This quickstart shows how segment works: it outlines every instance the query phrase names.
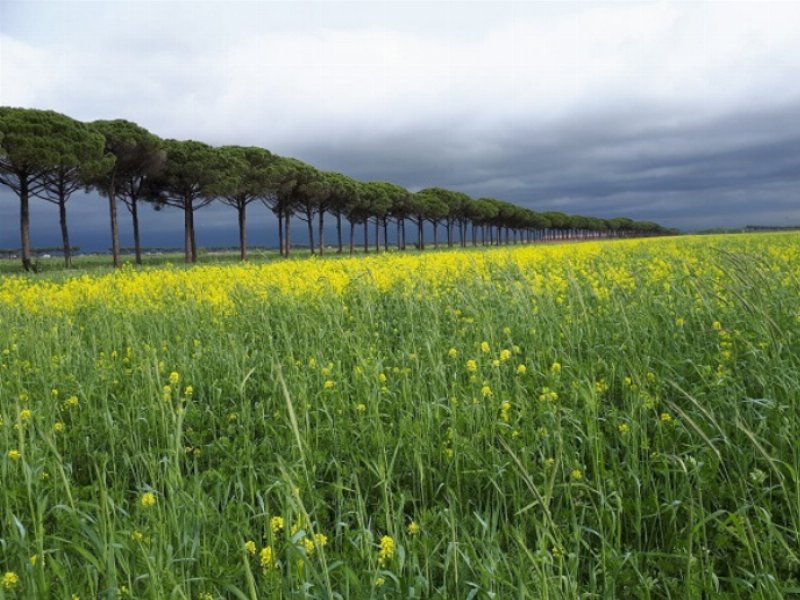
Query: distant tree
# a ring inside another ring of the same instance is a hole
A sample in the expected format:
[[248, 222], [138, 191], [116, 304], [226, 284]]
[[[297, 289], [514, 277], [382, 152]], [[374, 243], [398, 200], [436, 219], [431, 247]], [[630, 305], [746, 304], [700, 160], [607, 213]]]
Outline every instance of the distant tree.
[[[473, 223], [481, 229], [481, 244], [485, 246], [487, 242], [487, 227], [489, 227], [490, 236], [489, 241], [491, 244], [491, 227], [499, 211], [498, 205], [498, 201], [492, 198], [483, 197], [477, 200], [473, 203], [470, 209], [472, 215]], [[476, 234], [473, 231], [473, 242]]]
[[139, 201], [148, 200], [148, 192], [150, 179], [157, 176], [166, 163], [167, 155], [163, 140], [141, 128], [140, 132], [130, 131], [136, 137], [130, 137], [134, 142], [120, 158], [124, 165], [119, 174], [118, 181], [118, 195], [131, 215], [134, 244], [135, 264], [142, 265], [139, 214]]
[[440, 195], [440, 199], [447, 205], [448, 212], [445, 218], [445, 224], [448, 247], [452, 247], [454, 243], [454, 226], [458, 226], [462, 234], [462, 242], [463, 240], [463, 230], [461, 225], [466, 213], [468, 204], [471, 200], [468, 195], [460, 192], [449, 190], [443, 190], [445, 192]]
[[376, 181], [372, 181], [363, 185], [362, 194], [362, 198], [367, 215], [364, 221], [365, 252], [368, 252], [368, 236], [367, 225], [369, 218], [375, 218], [375, 248], [376, 252], [380, 252], [380, 225], [382, 221], [387, 214], [391, 206], [391, 199], [389, 195], [389, 191], [384, 182]]
[[355, 245], [355, 226], [362, 223], [364, 224], [365, 239], [364, 244], [365, 252], [368, 252], [368, 239], [367, 234], [368, 220], [370, 216], [368, 195], [365, 183], [356, 181], [354, 189], [344, 210], [344, 215], [350, 225], [349, 244], [349, 253], [353, 256]]
[[191, 140], [187, 141], [168, 140], [164, 142], [167, 157], [164, 167], [150, 180], [149, 191], [151, 198], [161, 204], [176, 207], [184, 211], [184, 250], [186, 263], [194, 263], [197, 259], [197, 249], [194, 222], [194, 212], [206, 206], [228, 189], [234, 168], [232, 159], [227, 153], [203, 143]]
[[314, 218], [319, 218], [319, 252], [323, 253], [322, 247], [324, 243], [323, 235], [324, 219], [324, 214], [330, 204], [331, 194], [330, 179], [323, 173], [307, 165], [302, 171], [298, 171], [298, 182], [293, 191], [293, 200], [297, 208], [298, 217], [307, 224], [310, 253], [315, 254]]
[[71, 267], [72, 256], [67, 219], [66, 204], [74, 192], [84, 187], [86, 182], [105, 173], [113, 166], [115, 157], [105, 154], [105, 140], [103, 136], [83, 123], [69, 119], [69, 126], [62, 129], [59, 133], [56, 154], [56, 163], [53, 169], [45, 174], [43, 180], [44, 186], [35, 194], [40, 198], [58, 206], [60, 227], [62, 238], [62, 249], [65, 267]]
[[[444, 200], [450, 196], [450, 191], [441, 188], [432, 187], [421, 190], [416, 194], [415, 201], [422, 201], [421, 207], [424, 212], [424, 219], [432, 224], [433, 232], [433, 239], [434, 249], [438, 248], [438, 228], [441, 223], [450, 213], [450, 205]], [[421, 232], [421, 225], [418, 220], [418, 228]]]
[[279, 230], [280, 252], [282, 256], [288, 257], [291, 249], [290, 224], [291, 218], [300, 208], [306, 192], [306, 185], [317, 176], [318, 171], [308, 164], [293, 158], [280, 158], [273, 167], [275, 191], [264, 197], [263, 201], [278, 218]]
[[461, 192], [453, 192], [453, 197], [456, 202], [451, 202], [451, 211], [453, 222], [458, 227], [459, 235], [459, 243], [461, 247], [466, 247], [466, 231], [471, 207], [474, 202], [470, 196]]
[[420, 192], [416, 192], [409, 197], [409, 207], [410, 217], [417, 227], [417, 237], [416, 246], [418, 250], [425, 250], [424, 225], [426, 218], [428, 204], [430, 197]]
[[[329, 188], [328, 209], [336, 218], [337, 240], [337, 252], [341, 254], [343, 250], [342, 229], [342, 217], [347, 215], [351, 207], [355, 205], [359, 202], [359, 184], [354, 180], [346, 176], [339, 173], [329, 172], [325, 174], [327, 178]], [[320, 236], [322, 236], [322, 213], [320, 213]]]
[[405, 225], [406, 221], [412, 214], [413, 209], [412, 196], [410, 192], [401, 186], [390, 183], [385, 183], [384, 187], [390, 203], [388, 212], [384, 219], [384, 239], [386, 245], [388, 236], [388, 218], [395, 218], [397, 226], [397, 248], [404, 251], [406, 247], [406, 240]]
[[[30, 219], [29, 204], [30, 196], [40, 194], [48, 184], [48, 179], [61, 164], [68, 163], [67, 157], [71, 153], [67, 149], [73, 136], [81, 137], [85, 130], [74, 120], [57, 112], [22, 108], [0, 107], [0, 182], [9, 187], [17, 196], [20, 202], [21, 255], [23, 268], [28, 272], [33, 268], [30, 238]], [[91, 151], [85, 157], [90, 163]], [[92, 141], [87, 141], [88, 146], [92, 146]], [[89, 135], [86, 140], [93, 139]]]
[[112, 258], [115, 268], [120, 266], [120, 256], [117, 199], [121, 199], [132, 215], [135, 254], [137, 264], [141, 264], [141, 250], [138, 211], [138, 203], [146, 194], [146, 184], [149, 178], [156, 174], [164, 165], [166, 157], [162, 141], [157, 137], [135, 123], [125, 120], [96, 120], [88, 126], [105, 137], [105, 151], [115, 158], [113, 166], [105, 172], [91, 178], [88, 183], [109, 201], [109, 207], [112, 247]]
[[248, 205], [275, 192], [277, 188], [275, 165], [277, 158], [268, 150], [256, 147], [225, 146], [218, 149], [227, 157], [229, 166], [225, 186], [221, 186], [219, 190], [221, 201], [237, 210], [239, 235], [240, 259], [244, 261], [247, 257], [246, 221]]
[[609, 227], [613, 236], [616, 237], [625, 237], [633, 229], [633, 220], [625, 217], [617, 217], [615, 218], [608, 219]]

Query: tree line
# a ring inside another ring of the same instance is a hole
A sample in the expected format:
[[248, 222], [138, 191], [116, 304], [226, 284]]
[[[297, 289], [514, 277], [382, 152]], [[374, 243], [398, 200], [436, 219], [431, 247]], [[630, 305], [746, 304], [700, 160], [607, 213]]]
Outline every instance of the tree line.
[[[197, 261], [194, 212], [217, 200], [237, 210], [241, 260], [247, 260], [247, 210], [252, 203], [262, 204], [278, 218], [280, 255], [288, 257], [292, 249], [291, 224], [294, 218], [306, 224], [310, 252], [323, 254], [325, 217], [336, 220], [336, 252], [354, 251], [356, 228], [363, 227], [364, 252], [370, 252], [370, 226], [374, 227], [373, 241], [376, 252], [389, 247], [389, 227], [396, 227], [396, 246], [404, 251], [410, 238], [414, 248], [426, 249], [425, 225], [432, 227], [434, 247], [438, 247], [442, 230], [448, 246], [491, 245], [553, 240], [674, 234], [654, 222], [619, 217], [607, 219], [552, 212], [538, 212], [493, 198], [473, 199], [466, 194], [433, 186], [413, 193], [399, 185], [382, 181], [361, 182], [340, 173], [322, 171], [294, 158], [279, 156], [259, 147], [226, 146], [216, 147], [200, 142], [162, 139], [129, 120], [101, 120], [85, 123], [53, 111], [0, 106], [0, 182], [10, 188], [19, 198], [22, 266], [26, 270], [32, 270], [29, 204], [32, 197], [58, 205], [65, 266], [71, 266], [71, 248], [66, 209], [68, 200], [76, 190], [95, 190], [108, 201], [113, 266], [120, 266], [118, 206], [121, 202], [131, 215], [136, 263], [141, 264], [139, 212], [142, 203], [180, 208], [184, 214], [184, 253], [187, 264]], [[343, 240], [345, 224], [349, 225], [349, 240]], [[411, 222], [412, 230], [407, 236], [406, 227]]]

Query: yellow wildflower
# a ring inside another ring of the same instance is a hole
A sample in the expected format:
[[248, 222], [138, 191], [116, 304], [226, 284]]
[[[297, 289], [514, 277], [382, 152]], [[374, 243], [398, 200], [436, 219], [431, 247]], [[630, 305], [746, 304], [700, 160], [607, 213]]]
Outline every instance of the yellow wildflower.
[[251, 540], [247, 540], [249, 541], [246, 541], [244, 546], [246, 551], [251, 555], [255, 555], [256, 553], [256, 546], [255, 541]]
[[273, 551], [271, 546], [264, 546], [260, 552], [260, 563], [261, 567], [265, 570], [270, 569], [274, 564], [274, 560]]
[[305, 549], [307, 555], [312, 555], [315, 547], [314, 540], [307, 537], [305, 538], [304, 538], [302, 542]]
[[488, 353], [490, 350], [490, 346], [488, 342], [484, 341], [480, 343], [480, 348], [483, 353]]
[[169, 380], [170, 384], [174, 386], [178, 384], [180, 380], [180, 376], [178, 372], [172, 371], [169, 375]]
[[323, 385], [323, 387], [325, 390], [332, 389], [334, 386], [334, 382], [331, 380], [326, 380]]
[[476, 372], [478, 367], [477, 368], [477, 364], [475, 360], [469, 359], [466, 363], [466, 367], [467, 371], [472, 372]]
[[571, 474], [571, 478], [575, 481], [579, 481], [579, 480], [583, 479], [583, 473], [581, 469], [575, 468], [577, 469], [572, 470]]
[[509, 416], [509, 412], [511, 408], [511, 403], [505, 400], [501, 405], [501, 418], [504, 422], [508, 423], [510, 419]]
[[451, 358], [456, 358], [458, 354], [458, 350], [456, 348], [452, 347], [448, 350], [448, 356]]
[[19, 460], [22, 456], [19, 450], [15, 449], [12, 449], [7, 452], [8, 459], [9, 458], [13, 460]]
[[558, 362], [553, 362], [550, 369], [552, 374], [557, 374], [561, 372], [561, 364]]
[[490, 386], [486, 384], [482, 386], [481, 391], [481, 395], [484, 397], [491, 397], [493, 394], [491, 389]]
[[32, 411], [29, 409], [24, 409], [20, 411], [19, 416], [20, 421], [24, 422], [30, 420], [32, 417]]
[[3, 588], [7, 590], [11, 590], [18, 584], [19, 580], [19, 576], [15, 572], [11, 571], [6, 571], [3, 576], [2, 581]]
[[273, 516], [270, 520], [270, 528], [273, 533], [276, 534], [281, 531], [284, 527], [284, 518], [281, 516]]
[[509, 360], [511, 357], [511, 351], [507, 349], [505, 349], [501, 351], [500, 356], [500, 360], [505, 361]]
[[154, 506], [156, 503], [156, 496], [151, 492], [145, 492], [141, 497], [139, 503], [144, 508], [148, 508]]
[[407, 533], [412, 536], [417, 535], [420, 531], [420, 526], [413, 520], [408, 524], [407, 529]]
[[520, 364], [516, 369], [516, 373], [519, 375], [523, 375], [527, 372], [527, 368], [525, 364]]
[[380, 539], [380, 546], [378, 556], [379, 563], [382, 567], [384, 565], [393, 558], [395, 551], [395, 541], [391, 536], [385, 535]]

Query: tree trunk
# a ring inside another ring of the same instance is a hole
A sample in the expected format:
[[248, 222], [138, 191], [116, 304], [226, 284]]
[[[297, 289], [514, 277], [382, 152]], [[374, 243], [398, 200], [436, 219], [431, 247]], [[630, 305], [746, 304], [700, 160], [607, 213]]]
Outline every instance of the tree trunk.
[[369, 251], [368, 242], [368, 220], [366, 217], [364, 220], [364, 252], [366, 255]]
[[114, 269], [120, 267], [120, 254], [118, 229], [117, 208], [115, 184], [112, 177], [112, 181], [109, 186], [108, 191], [112, 244], [112, 257]]
[[384, 217], [383, 219], [384, 239], [384, 251], [388, 253], [388, 218]]
[[380, 253], [380, 224], [381, 218], [376, 216], [375, 219], [375, 247], [376, 253]]
[[417, 220], [417, 229], [418, 245], [417, 243], [418, 250], [425, 250], [424, 237], [424, 222], [422, 217], [418, 215]]
[[433, 240], [434, 250], [438, 249], [438, 222], [434, 220], [433, 225]]
[[284, 218], [284, 224], [285, 232], [284, 236], [285, 252], [284, 256], [288, 258], [290, 256], [291, 246], [291, 230], [290, 226], [291, 214], [287, 212]]
[[313, 228], [313, 214], [310, 210], [306, 210], [306, 218], [308, 230], [308, 236], [310, 251], [312, 255], [315, 253], [315, 246]]
[[402, 227], [401, 246], [401, 250], [405, 251], [406, 249], [406, 219], [402, 219], [401, 222]]
[[342, 237], [342, 229], [341, 214], [337, 212], [336, 218], [337, 216], [337, 236], [338, 250], [338, 254], [342, 254], [343, 250]]
[[59, 218], [62, 237], [65, 268], [71, 268], [71, 250], [67, 225], [66, 204], [66, 200], [63, 195], [61, 195], [58, 202], [59, 210]]
[[132, 196], [131, 201], [130, 210], [132, 218], [135, 256], [135, 262], [138, 266], [142, 264], [140, 235], [138, 215], [138, 200], [136, 196]]
[[403, 250], [402, 237], [402, 225], [403, 219], [398, 217], [397, 221], [396, 232], [396, 245], [398, 250]]
[[279, 255], [284, 257], [285, 253], [285, 248], [283, 222], [283, 213], [279, 210], [277, 213], [278, 223], [279, 245]]
[[314, 254], [314, 217], [308, 212], [306, 212], [306, 222], [308, 225], [308, 247], [312, 254]]
[[247, 260], [246, 228], [246, 203], [240, 202], [237, 208], [238, 212], [239, 237], [240, 253], [240, 258], [243, 262]]
[[453, 243], [452, 226], [452, 220], [449, 216], [446, 221], [446, 228], [447, 244], [448, 248], [452, 248]]
[[349, 221], [350, 225], [350, 236], [349, 253], [351, 257], [354, 254], [355, 240], [355, 225], [353, 221]]
[[192, 203], [186, 196], [184, 199], [184, 239], [185, 263], [190, 264], [192, 261], [193, 252], [192, 251]]
[[19, 176], [20, 186], [20, 220], [22, 263], [24, 271], [30, 271], [32, 267], [30, 237], [29, 192], [29, 184], [27, 175]]
[[320, 209], [318, 217], [318, 235], [319, 255], [322, 256], [324, 252], [324, 211]]
[[191, 241], [192, 259], [192, 263], [197, 263], [197, 253], [196, 234], [196, 230], [194, 226], [194, 208], [192, 205], [191, 216]]

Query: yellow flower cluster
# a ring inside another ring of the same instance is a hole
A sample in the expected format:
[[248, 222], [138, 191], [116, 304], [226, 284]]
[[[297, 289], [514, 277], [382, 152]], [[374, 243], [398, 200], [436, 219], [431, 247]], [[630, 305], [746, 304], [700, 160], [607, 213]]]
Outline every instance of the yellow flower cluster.
[[8, 590], [12, 590], [19, 582], [19, 576], [15, 572], [9, 571], [5, 572], [2, 578], [2, 585], [4, 589]]
[[391, 560], [395, 553], [395, 541], [391, 536], [385, 535], [380, 540], [378, 556], [379, 565], [383, 566]]
[[[0, 307], [12, 313], [70, 315], [80, 310], [99, 308], [107, 312], [126, 315], [154, 312], [163, 314], [191, 306], [218, 316], [235, 315], [239, 306], [264, 303], [276, 298], [305, 300], [311, 298], [330, 299], [342, 296], [354, 288], [367, 288], [381, 292], [394, 291], [408, 298], [442, 297], [466, 279], [491, 282], [498, 269], [514, 266], [516, 278], [514, 286], [527, 287], [535, 297], [547, 298], [558, 305], [570, 301], [570, 286], [582, 288], [600, 304], [608, 302], [616, 292], [627, 293], [641, 287], [663, 294], [682, 271], [709, 281], [717, 281], [724, 275], [713, 260], [703, 260], [714, 240], [710, 238], [691, 240], [669, 238], [545, 246], [521, 246], [491, 249], [483, 252], [446, 251], [433, 254], [395, 254], [320, 261], [276, 261], [262, 264], [206, 265], [191, 268], [167, 267], [139, 270], [127, 269], [96, 276], [84, 275], [55, 279], [10, 276], [0, 279]], [[777, 272], [795, 273], [798, 259], [795, 238], [789, 235], [769, 237], [770, 259]], [[480, 353], [488, 354], [496, 342], [487, 339], [475, 341]], [[475, 319], [454, 308], [452, 314], [466, 324]], [[715, 331], [725, 331], [720, 319], [709, 323]], [[684, 324], [686, 315], [675, 315], [676, 323]], [[455, 347], [447, 353], [452, 359], [459, 354]], [[554, 362], [552, 371], [556, 373], [561, 366]], [[757, 237], [749, 237], [755, 245], [761, 243]], [[168, 381], [174, 388], [180, 379]], [[502, 332], [511, 335], [508, 326]], [[498, 360], [506, 360], [504, 351]], [[539, 307], [531, 306], [534, 315]]]

